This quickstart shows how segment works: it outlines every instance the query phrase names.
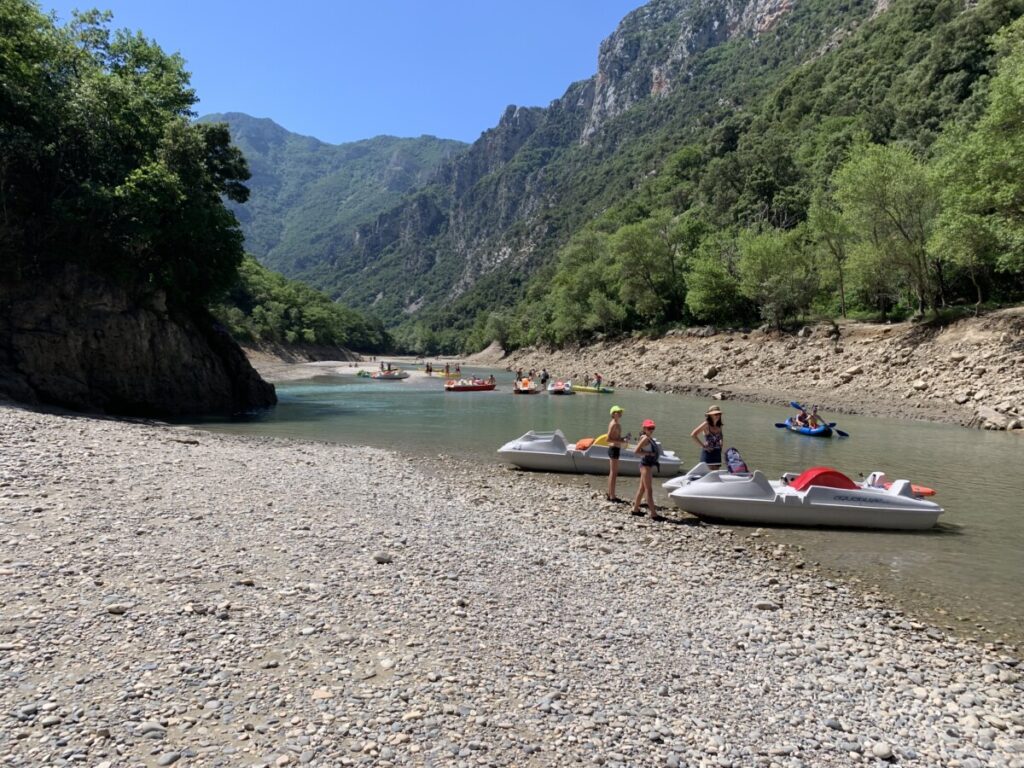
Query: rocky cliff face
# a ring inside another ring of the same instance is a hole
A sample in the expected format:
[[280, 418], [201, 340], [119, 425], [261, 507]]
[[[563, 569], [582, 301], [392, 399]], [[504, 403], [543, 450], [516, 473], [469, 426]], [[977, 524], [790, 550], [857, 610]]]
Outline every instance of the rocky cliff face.
[[615, 32], [601, 43], [598, 70], [593, 79], [593, 98], [580, 140], [586, 141], [609, 120], [623, 113], [643, 99], [668, 96], [680, 78], [685, 78], [689, 61], [695, 56], [736, 37], [754, 37], [770, 29], [795, 6], [797, 0], [710, 0], [654, 0], [626, 16]]
[[275, 389], [260, 378], [235, 342], [207, 315], [192, 317], [168, 308], [164, 294], [154, 292], [140, 299], [128, 291], [92, 276], [71, 269], [54, 279], [29, 285], [0, 285], [0, 393], [23, 402], [126, 415], [173, 416], [192, 414], [231, 414], [275, 404]]
[[[568, 196], [599, 198], [603, 184], [617, 184], [615, 173], [598, 168], [632, 142], [643, 144], [643, 132], [684, 120], [706, 108], [688, 95], [696, 60], [717, 46], [742, 38], [757, 46], [760, 34], [777, 29], [799, 0], [655, 0], [628, 15], [600, 48], [598, 71], [592, 78], [571, 85], [563, 96], [544, 108], [508, 107], [495, 127], [485, 132], [468, 150], [440, 166], [433, 183], [369, 223], [358, 227], [324, 259], [330, 268], [311, 270], [301, 275], [354, 306], [374, 305], [393, 318], [457, 298], [483, 277], [499, 270], [530, 269], [552, 255], [563, 236], [595, 213], [576, 206], [567, 217], [550, 222], [546, 214]], [[673, 104], [638, 127], [629, 124], [635, 107], [657, 101]]]

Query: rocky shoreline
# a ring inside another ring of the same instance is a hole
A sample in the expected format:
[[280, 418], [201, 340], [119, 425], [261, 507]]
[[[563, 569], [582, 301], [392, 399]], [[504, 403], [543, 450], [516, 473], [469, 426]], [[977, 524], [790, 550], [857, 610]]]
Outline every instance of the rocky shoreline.
[[822, 405], [825, 411], [956, 423], [989, 429], [1010, 429], [1024, 435], [1024, 308], [1017, 307], [963, 320], [942, 327], [907, 323], [885, 325], [861, 323], [809, 326], [792, 335], [707, 328], [679, 330], [657, 339], [638, 338], [601, 342], [586, 347], [557, 350], [528, 348], [505, 355], [495, 347], [474, 358], [481, 363], [523, 370], [547, 368], [554, 376], [579, 378], [597, 372], [617, 386], [783, 405], [794, 399]]
[[806, 570], [790, 547], [683, 518], [663, 524], [630, 517], [584, 488], [553, 483], [547, 478], [468, 465], [446, 456], [430, 461], [370, 448], [224, 436], [183, 428], [41, 413], [0, 405], [0, 529], [5, 546], [0, 561], [0, 708], [4, 713], [0, 757], [6, 765], [392, 765], [819, 766], [879, 764], [1024, 767], [1024, 687], [1020, 657], [1007, 645], [966, 641], [901, 614], [877, 594], [862, 594]]

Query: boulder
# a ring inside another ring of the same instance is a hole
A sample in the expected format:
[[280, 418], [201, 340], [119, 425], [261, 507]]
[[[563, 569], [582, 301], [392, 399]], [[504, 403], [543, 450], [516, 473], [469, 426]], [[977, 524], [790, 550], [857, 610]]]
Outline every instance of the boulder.
[[856, 365], [849, 368], [844, 372], [851, 377], [853, 376], [863, 374], [863, 369], [861, 365]]
[[917, 391], [922, 392], [928, 389], [928, 383], [921, 379], [917, 379], [912, 383], [912, 387]]
[[977, 409], [974, 417], [969, 421], [968, 426], [981, 429], [994, 430], [1006, 430], [1015, 419], [1005, 414], [1000, 413], [993, 408], [986, 406], [982, 406]]
[[719, 370], [714, 366], [710, 366], [703, 371], [703, 377], [708, 380], [713, 379], [719, 374]]

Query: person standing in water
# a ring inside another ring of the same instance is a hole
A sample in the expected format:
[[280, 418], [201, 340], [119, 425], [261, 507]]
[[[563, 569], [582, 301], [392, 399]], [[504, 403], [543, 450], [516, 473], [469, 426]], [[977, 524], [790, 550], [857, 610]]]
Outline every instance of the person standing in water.
[[701, 448], [700, 461], [708, 465], [709, 469], [714, 470], [720, 469], [722, 461], [723, 432], [722, 411], [718, 406], [714, 405], [707, 409], [704, 420], [691, 432], [691, 437]]
[[611, 420], [607, 429], [607, 436], [609, 460], [609, 473], [606, 497], [608, 501], [618, 503], [626, 503], [623, 499], [618, 498], [616, 494], [616, 486], [622, 447], [626, 445], [626, 441], [622, 439], [620, 419], [624, 411], [619, 405], [611, 406], [610, 412]]

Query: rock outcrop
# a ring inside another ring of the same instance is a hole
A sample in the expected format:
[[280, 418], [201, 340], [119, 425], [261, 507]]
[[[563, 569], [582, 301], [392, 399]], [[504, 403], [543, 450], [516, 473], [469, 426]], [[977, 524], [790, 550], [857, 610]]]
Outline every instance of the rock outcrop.
[[232, 338], [206, 313], [191, 314], [169, 307], [163, 292], [132, 292], [98, 277], [69, 268], [53, 280], [16, 284], [0, 284], [0, 393], [22, 402], [125, 415], [154, 416], [179, 416], [191, 414], [231, 414], [271, 405], [277, 401], [273, 386], [261, 379]]

